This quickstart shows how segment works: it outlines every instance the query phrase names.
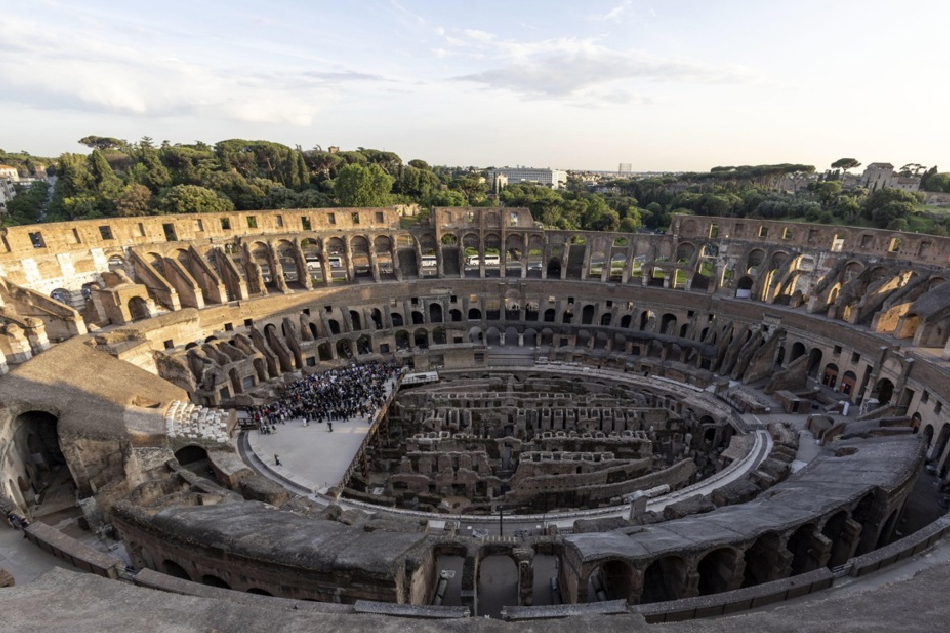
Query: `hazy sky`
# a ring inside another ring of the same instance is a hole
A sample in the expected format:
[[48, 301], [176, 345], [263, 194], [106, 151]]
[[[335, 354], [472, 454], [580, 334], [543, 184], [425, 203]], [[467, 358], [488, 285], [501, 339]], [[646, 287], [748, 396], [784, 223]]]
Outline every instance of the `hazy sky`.
[[590, 0], [580, 1], [324, 0], [166, 0], [147, 2], [95, 0], [0, 2], [0, 106], [0, 149], [52, 156], [64, 151], [89, 152], [75, 141], [87, 135], [186, 143], [237, 138], [271, 140], [295, 146], [373, 147], [435, 164], [613, 169], [622, 161], [640, 170], [705, 170], [714, 165], [801, 161], [823, 169], [838, 158], [934, 165], [950, 171], [950, 79], [947, 50], [950, 2], [939, 0], [904, 3], [869, 0]]

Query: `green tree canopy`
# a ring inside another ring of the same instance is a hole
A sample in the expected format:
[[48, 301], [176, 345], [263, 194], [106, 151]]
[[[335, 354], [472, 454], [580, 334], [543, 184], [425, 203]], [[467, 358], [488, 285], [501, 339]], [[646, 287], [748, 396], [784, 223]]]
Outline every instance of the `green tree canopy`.
[[384, 206], [389, 203], [389, 196], [394, 180], [377, 163], [366, 166], [356, 163], [351, 163], [340, 169], [339, 175], [336, 179], [334, 190], [341, 206], [356, 207], [363, 207]]
[[234, 206], [230, 199], [208, 188], [192, 185], [176, 185], [159, 196], [157, 203], [158, 209], [165, 213], [193, 213], [226, 211], [233, 210]]

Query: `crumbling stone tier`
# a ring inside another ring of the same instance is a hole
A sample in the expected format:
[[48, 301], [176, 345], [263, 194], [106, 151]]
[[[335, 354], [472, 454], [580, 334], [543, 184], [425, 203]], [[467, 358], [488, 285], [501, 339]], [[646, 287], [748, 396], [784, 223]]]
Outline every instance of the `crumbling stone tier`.
[[[354, 605], [362, 613], [458, 617], [427, 606], [441, 601], [446, 560], [460, 560], [460, 605], [477, 614], [481, 570], [490, 556], [513, 560], [517, 585], [509, 608], [529, 620], [542, 567], [554, 560], [551, 588], [566, 606], [548, 615], [585, 613], [579, 606], [598, 602], [597, 613], [765, 587], [798, 577], [809, 590], [827, 585], [829, 574], [892, 544], [907, 499], [924, 464], [943, 482], [950, 482], [950, 420], [942, 410], [950, 400], [950, 284], [946, 284], [950, 240], [913, 233], [676, 215], [665, 235], [544, 230], [524, 208], [437, 208], [424, 223], [402, 229], [397, 208], [238, 211], [0, 228], [0, 493], [22, 516], [35, 516], [78, 497], [85, 524], [115, 528], [145, 586], [189, 593], [193, 584], [295, 600]], [[357, 360], [396, 360], [420, 372], [438, 372], [439, 381], [400, 388], [340, 487], [303, 497], [254, 471], [237, 453], [238, 409], [267, 401], [280, 381]], [[769, 405], [767, 393], [788, 413], [813, 413], [808, 426], [822, 446], [807, 468], [794, 468], [799, 438], [787, 425], [756, 422]], [[542, 528], [499, 537], [461, 530], [464, 519], [490, 516], [501, 507], [512, 516], [543, 517]], [[858, 407], [859, 415], [840, 416], [844, 407]]]

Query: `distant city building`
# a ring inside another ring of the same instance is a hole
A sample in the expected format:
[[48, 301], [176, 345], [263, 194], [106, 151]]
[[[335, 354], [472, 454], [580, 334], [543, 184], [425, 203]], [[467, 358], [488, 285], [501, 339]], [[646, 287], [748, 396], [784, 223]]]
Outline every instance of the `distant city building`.
[[0, 215], [6, 214], [7, 210], [7, 202], [14, 197], [15, 193], [14, 187], [20, 180], [17, 168], [4, 164], [0, 164]]
[[544, 168], [517, 167], [513, 168], [506, 167], [489, 170], [489, 179], [491, 183], [492, 190], [496, 190], [495, 181], [500, 176], [506, 177], [508, 184], [532, 183], [547, 186], [557, 190], [567, 184], [567, 172], [563, 170]]
[[904, 191], [914, 192], [919, 190], [920, 179], [915, 177], [901, 177], [898, 173], [894, 171], [894, 166], [889, 163], [871, 163], [865, 169], [860, 178], [860, 185], [873, 191], [883, 188], [889, 188], [898, 189]]

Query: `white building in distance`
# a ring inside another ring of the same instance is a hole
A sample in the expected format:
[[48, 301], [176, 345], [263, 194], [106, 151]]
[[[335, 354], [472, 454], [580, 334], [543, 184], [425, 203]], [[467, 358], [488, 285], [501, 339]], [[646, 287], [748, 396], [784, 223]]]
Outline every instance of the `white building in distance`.
[[14, 186], [19, 182], [18, 170], [10, 165], [0, 164], [0, 215], [5, 214], [7, 209], [7, 203], [15, 194]]
[[489, 169], [489, 179], [492, 190], [496, 190], [495, 183], [500, 176], [506, 177], [508, 185], [514, 184], [527, 183], [537, 184], [556, 189], [563, 187], [567, 182], [567, 172], [563, 170], [544, 168], [512, 167]]

